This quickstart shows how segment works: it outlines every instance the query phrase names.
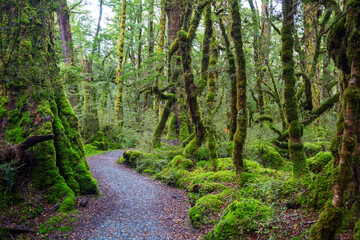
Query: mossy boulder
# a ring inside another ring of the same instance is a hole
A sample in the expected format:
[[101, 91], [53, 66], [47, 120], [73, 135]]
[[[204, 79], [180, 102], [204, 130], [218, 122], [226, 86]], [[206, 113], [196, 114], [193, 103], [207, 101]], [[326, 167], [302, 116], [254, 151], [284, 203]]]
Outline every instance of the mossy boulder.
[[202, 197], [196, 202], [195, 206], [190, 209], [189, 212], [189, 217], [194, 227], [197, 228], [204, 224], [211, 224], [215, 222], [218, 222], [219, 214], [222, 210], [222, 206], [224, 206], [224, 202], [222, 202], [220, 197], [216, 195], [208, 195], [203, 197]]
[[261, 162], [263, 166], [275, 169], [278, 169], [284, 165], [284, 161], [279, 152], [276, 151], [275, 148], [271, 147], [267, 147], [262, 150]]
[[137, 164], [137, 161], [145, 155], [140, 151], [125, 151], [123, 154], [123, 158], [126, 160], [122, 163], [129, 166], [132, 168], [136, 168]]
[[190, 169], [194, 166], [194, 162], [189, 159], [187, 159], [182, 155], [178, 155], [174, 157], [168, 165], [168, 167], [181, 169], [185, 170], [186, 168], [187, 170]]
[[220, 171], [233, 170], [235, 169], [233, 161], [231, 158], [219, 158], [216, 160], [217, 170]]
[[309, 187], [310, 192], [309, 201], [310, 206], [316, 209], [318, 209], [324, 206], [327, 201], [331, 198], [333, 191], [332, 192], [333, 183], [332, 178], [333, 160], [330, 160], [325, 166], [320, 173], [317, 174], [312, 182]]
[[235, 177], [236, 175], [235, 171], [220, 171], [216, 172], [210, 172], [198, 174], [197, 173], [191, 181], [190, 185], [200, 184], [203, 183], [212, 183], [216, 182], [221, 183], [230, 183], [235, 181]]
[[191, 185], [188, 187], [188, 191], [190, 192], [197, 193], [203, 195], [204, 195], [217, 191], [226, 189], [227, 187], [220, 183], [213, 182], [211, 183], [202, 183]]
[[331, 153], [332, 152], [319, 152], [316, 156], [309, 159], [308, 160], [308, 165], [311, 171], [317, 174], [317, 173], [321, 172], [321, 171], [332, 158], [333, 157]]
[[263, 228], [267, 227], [270, 223], [271, 217], [273, 214], [272, 208], [255, 199], [249, 198], [240, 198], [232, 203], [224, 210], [222, 219], [205, 237], [205, 239], [223, 240], [240, 239], [242, 234], [248, 233]]

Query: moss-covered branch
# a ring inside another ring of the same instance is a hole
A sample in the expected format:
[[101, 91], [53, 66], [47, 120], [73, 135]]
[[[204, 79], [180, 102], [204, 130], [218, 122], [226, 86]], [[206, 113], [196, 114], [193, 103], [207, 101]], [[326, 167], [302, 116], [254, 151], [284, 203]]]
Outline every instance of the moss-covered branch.
[[325, 112], [331, 108], [339, 101], [340, 93], [335, 94], [335, 95], [328, 99], [324, 102], [315, 110], [311, 112], [307, 119], [302, 122], [302, 123], [305, 127], [307, 126], [319, 117]]

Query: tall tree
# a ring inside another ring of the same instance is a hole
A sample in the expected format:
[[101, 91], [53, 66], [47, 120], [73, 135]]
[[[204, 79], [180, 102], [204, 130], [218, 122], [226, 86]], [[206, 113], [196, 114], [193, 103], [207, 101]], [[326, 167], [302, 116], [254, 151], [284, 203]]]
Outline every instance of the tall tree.
[[122, 76], [122, 69], [124, 53], [125, 32], [126, 12], [126, 0], [122, 0], [122, 4], [121, 21], [119, 38], [118, 57], [118, 64], [116, 76], [117, 93], [116, 98], [116, 118], [119, 122], [120, 126], [122, 126], [123, 116], [123, 102], [122, 97], [123, 99], [122, 93], [123, 95]]
[[358, 168], [359, 145], [360, 139], [358, 138], [360, 131], [359, 125], [360, 117], [359, 107], [360, 103], [359, 93], [360, 87], [360, 0], [348, 1], [345, 8], [346, 17], [340, 18], [334, 25], [329, 34], [327, 48], [336, 65], [343, 71], [344, 77], [340, 84], [344, 91], [342, 98], [342, 107], [338, 117], [337, 132], [333, 142], [332, 151], [334, 158], [334, 165], [333, 180], [334, 184], [333, 191], [333, 195], [331, 204], [326, 205], [317, 222], [311, 230], [310, 238], [318, 240], [322, 239], [326, 240], [331, 239], [335, 239], [336, 230], [341, 227], [344, 214], [345, 194], [348, 185], [354, 174], [353, 170]]
[[301, 139], [303, 130], [298, 118], [298, 108], [295, 89], [296, 78], [295, 77], [295, 64], [293, 55], [294, 47], [294, 39], [293, 35], [294, 29], [294, 4], [293, 0], [282, 0], [283, 18], [283, 24], [281, 32], [281, 37], [282, 43], [281, 47], [282, 71], [282, 77], [285, 84], [284, 95], [286, 116], [289, 127], [289, 151], [290, 159], [293, 163], [293, 173], [297, 176], [301, 175], [307, 172], [306, 158], [303, 145]]
[[[3, 2], [6, 6], [0, 17], [2, 22], [6, 27], [1, 29], [0, 39], [2, 46], [0, 53], [0, 73], [8, 82], [0, 81], [0, 118], [1, 124], [0, 139], [14, 145], [29, 147], [34, 146], [31, 151], [37, 158], [35, 165], [31, 165], [33, 185], [46, 192], [51, 203], [60, 202], [60, 211], [67, 211], [73, 209], [75, 202], [75, 194], [93, 194], [98, 192], [96, 182], [92, 177], [85, 156], [83, 143], [79, 131], [78, 121], [65, 94], [56, 61], [54, 49], [54, 20], [51, 3], [43, 1], [23, 1], [21, 5], [13, 1]], [[35, 136], [51, 136], [47, 141], [37, 144]], [[20, 166], [30, 160], [26, 157], [19, 160]], [[14, 157], [22, 157], [17, 154], [7, 159], [11, 163]], [[7, 7], [11, 7], [13, 11], [9, 12]], [[12, 24], [9, 19], [15, 20]]]
[[[70, 15], [66, 0], [59, 0], [59, 8], [57, 12], [57, 17], [60, 34], [60, 37], [62, 42], [63, 54], [65, 63], [69, 66], [75, 66], [75, 60], [73, 48], [72, 34], [71, 30], [70, 19]], [[69, 98], [70, 102], [73, 107], [78, 105], [79, 99], [78, 83], [74, 82], [76, 83], [72, 83], [68, 89], [69, 93]]]
[[236, 170], [237, 175], [244, 171], [243, 156], [243, 151], [245, 144], [247, 129], [247, 120], [248, 122], [247, 114], [246, 101], [247, 97], [246, 90], [247, 83], [246, 74], [246, 67], [245, 58], [243, 50], [242, 34], [241, 23], [240, 10], [238, 1], [230, 1], [230, 11], [232, 22], [231, 31], [231, 35], [234, 42], [235, 49], [236, 67], [236, 75], [237, 97], [237, 128], [233, 140], [234, 142], [233, 159]]

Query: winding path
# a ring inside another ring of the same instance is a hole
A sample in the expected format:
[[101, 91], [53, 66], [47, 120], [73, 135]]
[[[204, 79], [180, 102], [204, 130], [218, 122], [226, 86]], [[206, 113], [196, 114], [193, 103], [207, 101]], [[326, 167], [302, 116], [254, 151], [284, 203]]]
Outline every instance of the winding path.
[[82, 239], [192, 239], [198, 239], [202, 235], [190, 226], [187, 216], [187, 211], [190, 207], [186, 195], [183, 191], [173, 188], [144, 176], [116, 163], [117, 158], [122, 155], [124, 151], [114, 151], [102, 155], [94, 156], [87, 158], [94, 177], [98, 180], [99, 188], [102, 195], [99, 199], [91, 198], [87, 207], [83, 208], [79, 207], [80, 216], [77, 222], [74, 234], [71, 238]]

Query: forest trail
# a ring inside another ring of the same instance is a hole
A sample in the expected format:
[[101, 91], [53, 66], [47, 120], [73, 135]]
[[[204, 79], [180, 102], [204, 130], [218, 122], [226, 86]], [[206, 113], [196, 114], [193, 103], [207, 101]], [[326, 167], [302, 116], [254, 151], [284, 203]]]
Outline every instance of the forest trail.
[[114, 151], [105, 154], [89, 157], [88, 161], [94, 178], [97, 179], [99, 188], [102, 195], [99, 199], [90, 198], [88, 206], [85, 208], [79, 207], [79, 214], [74, 233], [70, 238], [83, 239], [194, 239], [198, 239], [201, 235], [191, 227], [187, 219], [187, 212], [190, 207], [185, 192], [155, 181], [115, 162], [122, 155], [124, 151]]

